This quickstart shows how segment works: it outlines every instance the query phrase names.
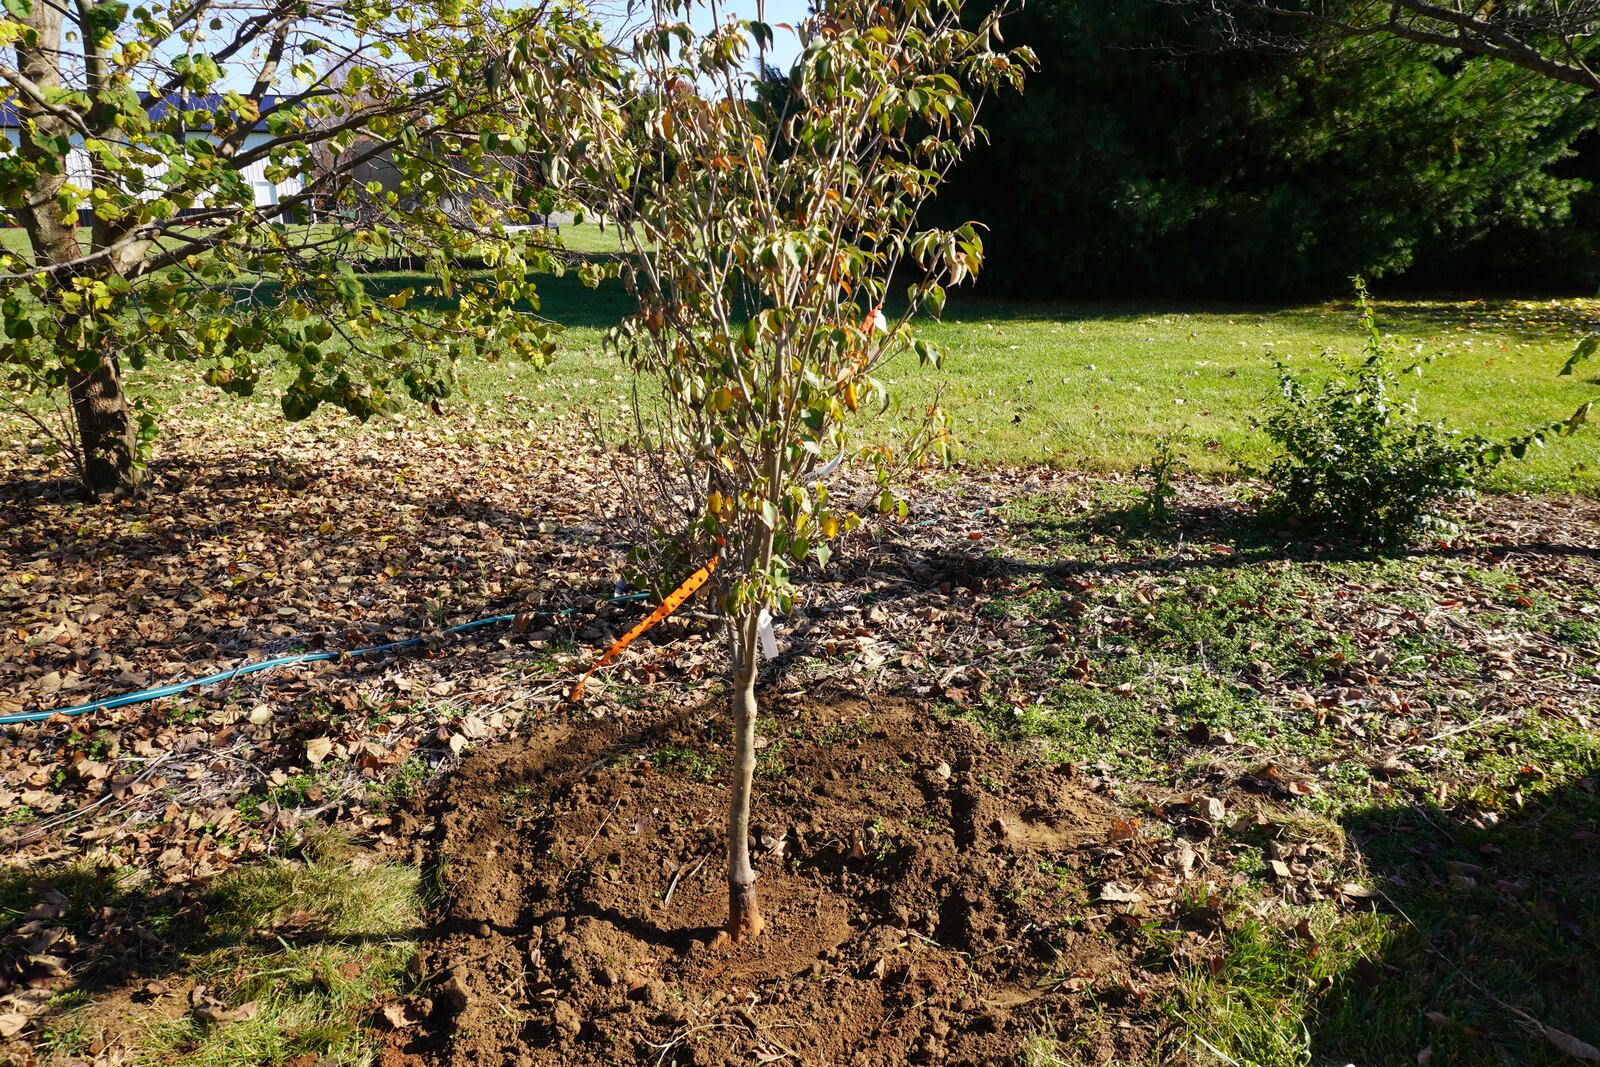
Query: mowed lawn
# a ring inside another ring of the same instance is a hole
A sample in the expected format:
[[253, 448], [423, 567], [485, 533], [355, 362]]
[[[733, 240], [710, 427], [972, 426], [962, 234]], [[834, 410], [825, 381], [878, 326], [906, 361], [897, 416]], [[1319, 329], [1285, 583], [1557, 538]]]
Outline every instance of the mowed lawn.
[[[936, 398], [953, 417], [962, 461], [983, 464], [1046, 464], [1097, 471], [1136, 471], [1167, 438], [1183, 462], [1196, 471], [1226, 475], [1265, 461], [1269, 446], [1256, 423], [1276, 391], [1276, 361], [1318, 377], [1328, 372], [1327, 352], [1359, 357], [1363, 338], [1351, 301], [1270, 307], [1159, 303], [1010, 302], [960, 297], [951, 300], [943, 322], [923, 321], [919, 329], [948, 352], [943, 369], [919, 367], [907, 356], [883, 372], [898, 407], [868, 432], [887, 441], [904, 432]], [[1579, 334], [1600, 325], [1600, 301], [1580, 299], [1380, 299], [1379, 324], [1407, 363], [1424, 356], [1435, 357], [1420, 375], [1406, 377], [1426, 416], [1444, 418], [1459, 431], [1501, 439], [1561, 418], [1600, 393], [1600, 361], [1567, 378], [1557, 376]], [[532, 426], [583, 411], [621, 417], [628, 407], [629, 373], [603, 349], [604, 330], [626, 314], [631, 302], [618, 282], [589, 291], [571, 274], [543, 280], [541, 314], [565, 326], [557, 361], [547, 368], [484, 360], [462, 365], [456, 408], [466, 404], [478, 416]], [[1489, 480], [1494, 489], [1593, 493], [1600, 490], [1600, 433], [1584, 432], [1501, 467]], [[160, 406], [176, 394], [169, 384], [181, 378], [188, 403], [213, 394], [188, 387], [198, 372], [173, 366], [140, 375], [133, 388]], [[585, 253], [616, 249], [616, 231], [585, 223], [561, 228], [566, 244]], [[8, 439], [29, 434], [21, 417], [0, 410], [0, 430]], [[426, 283], [415, 275], [374, 275], [384, 287]], [[261, 390], [253, 404], [276, 403], [272, 390]], [[316, 418], [346, 419], [332, 410]], [[214, 396], [218, 404], [248, 403]]]
[[[1269, 308], [1137, 304], [1027, 303], [953, 299], [942, 322], [924, 322], [919, 329], [948, 351], [943, 369], [921, 368], [908, 356], [882, 373], [901, 406], [882, 432], [891, 433], [937, 397], [953, 417], [963, 460], [979, 463], [1044, 463], [1091, 470], [1128, 471], [1146, 462], [1162, 437], [1170, 437], [1186, 463], [1198, 471], [1223, 473], [1265, 460], [1268, 444], [1254, 423], [1276, 391], [1278, 359], [1307, 374], [1326, 375], [1325, 352], [1359, 356], [1363, 337], [1350, 302]], [[1600, 362], [1569, 377], [1557, 376], [1579, 332], [1600, 321], [1600, 300], [1448, 300], [1381, 301], [1379, 324], [1406, 356], [1436, 356], [1420, 375], [1407, 377], [1424, 415], [1446, 419], [1461, 431], [1499, 438], [1572, 414], [1584, 401], [1600, 396]], [[569, 325], [556, 363], [542, 371], [496, 365], [466, 368], [463, 380], [474, 404], [518, 420], [560, 415], [575, 407], [615, 408], [625, 405], [627, 372], [602, 351], [603, 327], [627, 310], [621, 291], [589, 292], [564, 277], [545, 286], [544, 314]], [[1494, 474], [1495, 488], [1593, 492], [1600, 490], [1600, 434], [1586, 433], [1559, 441]]]

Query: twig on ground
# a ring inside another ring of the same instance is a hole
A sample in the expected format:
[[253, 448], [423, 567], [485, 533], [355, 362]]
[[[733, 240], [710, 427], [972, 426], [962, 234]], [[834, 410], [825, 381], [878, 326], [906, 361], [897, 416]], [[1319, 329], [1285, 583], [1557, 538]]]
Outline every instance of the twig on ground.
[[[108, 791], [98, 799], [73, 811], [50, 817], [38, 823], [41, 832], [55, 829], [70, 823], [87, 814], [106, 805], [116, 799], [115, 794]], [[146, 779], [173, 754], [169, 752], [155, 758], [131, 781], [126, 785], [130, 786]]]
[[623, 801], [620, 797], [608, 811], [601, 821], [580, 852], [567, 867], [563, 874], [562, 880], [563, 884], [570, 879], [578, 864], [585, 859], [590, 849], [608, 824], [615, 813], [620, 807]]
[[[676, 889], [687, 867], [681, 867], [675, 873], [663, 898], [663, 907], [669, 905]], [[695, 865], [693, 869], [687, 877], [692, 878], [708, 860], [710, 853], [705, 853]]]
[[1448, 955], [1436, 945], [1428, 935], [1393, 898], [1380, 888], [1377, 892], [1411, 928], [1422, 941], [1430, 953], [1447, 963], [1457, 976], [1490, 1001], [1517, 1019], [1520, 1023], [1567, 1055], [1583, 1061], [1600, 1063], [1600, 1049], [1570, 1034], [1546, 1025], [1528, 1013], [1507, 1003], [1478, 982]]

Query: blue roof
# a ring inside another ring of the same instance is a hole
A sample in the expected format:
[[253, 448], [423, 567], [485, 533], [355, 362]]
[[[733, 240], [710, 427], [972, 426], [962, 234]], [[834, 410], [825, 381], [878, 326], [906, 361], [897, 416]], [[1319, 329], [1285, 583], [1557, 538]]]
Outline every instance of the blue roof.
[[[146, 102], [150, 115], [157, 120], [165, 119], [172, 110], [204, 111], [209, 112], [225, 110], [226, 93], [174, 93], [153, 101], [147, 96]], [[0, 101], [0, 129], [15, 129], [20, 127], [20, 117], [11, 97]], [[275, 94], [264, 94], [259, 101], [259, 110], [266, 113], [279, 101]], [[266, 132], [265, 120], [258, 120], [252, 128], [256, 131]]]

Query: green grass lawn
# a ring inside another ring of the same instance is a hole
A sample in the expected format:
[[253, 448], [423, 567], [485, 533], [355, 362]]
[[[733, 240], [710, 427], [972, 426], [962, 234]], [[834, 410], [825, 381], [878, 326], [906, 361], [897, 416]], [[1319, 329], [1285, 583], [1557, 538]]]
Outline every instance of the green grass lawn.
[[[981, 463], [1043, 463], [1096, 470], [1132, 470], [1149, 459], [1160, 437], [1171, 436], [1186, 463], [1200, 472], [1223, 472], [1265, 460], [1267, 444], [1252, 422], [1275, 392], [1277, 358], [1317, 375], [1327, 372], [1321, 353], [1360, 354], [1362, 339], [1355, 310], [1348, 302], [1272, 308], [1206, 308], [1144, 304], [1008, 303], [953, 299], [943, 322], [923, 324], [923, 334], [947, 348], [948, 360], [938, 372], [903, 359], [883, 375], [910, 411], [939, 396], [955, 422], [964, 460]], [[1423, 413], [1496, 439], [1567, 415], [1600, 392], [1591, 373], [1557, 378], [1582, 319], [1600, 317], [1596, 301], [1431, 301], [1381, 302], [1378, 322], [1402, 350], [1441, 354], [1416, 382]], [[626, 296], [612, 286], [591, 293], [567, 277], [546, 283], [543, 313], [569, 326], [557, 362], [545, 372], [499, 365], [464, 368], [463, 381], [475, 405], [520, 421], [560, 415], [573, 407], [608, 407], [623, 402], [626, 372], [601, 351], [602, 329], [627, 311]], [[1582, 433], [1496, 472], [1496, 488], [1594, 492], [1600, 489], [1600, 437]]]
[[617, 227], [613, 224], [587, 221], [579, 223], [562, 223], [559, 227], [559, 235], [563, 246], [572, 251], [586, 253], [616, 253], [622, 250]]
[[[369, 1064], [376, 1061], [381, 1035], [376, 1019], [410, 984], [402, 971], [414, 951], [421, 904], [416, 869], [352, 850], [331, 837], [311, 844], [302, 859], [239, 866], [207, 885], [196, 902], [156, 894], [117, 872], [88, 865], [0, 877], [0, 930], [9, 931], [40, 885], [56, 890], [66, 902], [62, 926], [86, 938], [97, 914], [140, 914], [150, 931], [143, 958], [113, 942], [103, 946], [108, 971], [131, 970], [133, 992], [77, 989], [57, 996], [33, 1045], [45, 1064], [78, 1063], [112, 1043], [137, 1062], [209, 1067], [310, 1062]], [[191, 997], [219, 1014], [211, 1019], [188, 1010]], [[117, 959], [120, 950], [136, 959]]]
[[[551, 232], [553, 237], [558, 237], [561, 245], [571, 251], [588, 254], [617, 253], [620, 249], [618, 232], [615, 225], [591, 221], [578, 223], [564, 223]], [[26, 256], [30, 251], [31, 245], [25, 231], [19, 227], [0, 227], [0, 250]], [[316, 239], [323, 239], [335, 231], [335, 225], [318, 223], [295, 228], [309, 230]], [[83, 241], [87, 242], [87, 232], [84, 231]]]
[[[937, 396], [953, 418], [965, 462], [1042, 464], [1101, 471], [1137, 470], [1167, 437], [1185, 464], [1198, 472], [1225, 473], [1264, 462], [1268, 444], [1253, 423], [1275, 392], [1277, 359], [1315, 375], [1328, 372], [1323, 353], [1360, 354], [1362, 340], [1357, 316], [1349, 301], [1284, 307], [1206, 306], [1150, 303], [1022, 303], [957, 298], [941, 322], [924, 322], [922, 334], [946, 348], [948, 359], [940, 372], [902, 359], [883, 373], [906, 413], [919, 411]], [[1593, 372], [1557, 377], [1579, 331], [1600, 321], [1600, 302], [1592, 300], [1434, 300], [1380, 301], [1378, 322], [1400, 351], [1438, 357], [1415, 382], [1424, 415], [1443, 418], [1460, 431], [1502, 439], [1566, 416], [1600, 392]], [[461, 398], [477, 415], [524, 425], [570, 416], [575, 409], [623, 415], [628, 391], [626, 370], [603, 351], [603, 331], [626, 314], [631, 303], [618, 282], [587, 290], [572, 274], [542, 281], [542, 314], [566, 327], [557, 361], [546, 370], [503, 362], [466, 364], [460, 371]], [[1600, 492], [1600, 434], [1584, 432], [1495, 471], [1489, 484], [1498, 490]], [[561, 229], [567, 246], [580, 251], [616, 250], [616, 231], [586, 222]], [[160, 403], [176, 376], [191, 381], [189, 368], [157, 368], [136, 387]], [[914, 415], [895, 413], [870, 431], [888, 438], [907, 428]], [[415, 275], [372, 275], [377, 285], [414, 285]], [[22, 421], [0, 412], [0, 433], [24, 433]], [[270, 390], [262, 390], [261, 403], [275, 402]]]

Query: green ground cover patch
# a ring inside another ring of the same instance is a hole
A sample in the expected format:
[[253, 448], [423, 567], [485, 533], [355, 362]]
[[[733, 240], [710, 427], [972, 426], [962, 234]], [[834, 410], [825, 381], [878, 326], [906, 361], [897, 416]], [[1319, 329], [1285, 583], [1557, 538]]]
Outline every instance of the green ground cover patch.
[[82, 937], [105, 934], [90, 924], [101, 908], [137, 919], [144, 932], [140, 960], [108, 958], [57, 992], [41, 1021], [35, 1045], [48, 1062], [72, 1062], [108, 1040], [136, 1062], [206, 1067], [282, 1064], [309, 1053], [343, 1064], [375, 1064], [382, 1041], [377, 1015], [403, 992], [420, 914], [419, 881], [415, 868], [350, 850], [331, 840], [314, 846], [304, 859], [237, 866], [190, 899], [174, 893], [151, 895], [129, 875], [82, 866], [9, 879], [0, 888], [0, 922], [55, 891], [71, 902], [61, 922]]
[[[1326, 372], [1322, 352], [1356, 354], [1361, 342], [1353, 309], [1346, 303], [1270, 309], [1168, 309], [1143, 305], [1024, 305], [954, 300], [943, 323], [927, 323], [923, 335], [947, 348], [944, 370], [918, 367], [909, 359], [891, 365], [883, 376], [912, 413], [937, 398], [952, 415], [965, 461], [1013, 464], [1040, 463], [1095, 470], [1131, 470], [1148, 461], [1160, 439], [1169, 438], [1185, 465], [1203, 472], [1223, 472], [1264, 461], [1264, 440], [1250, 421], [1276, 389], [1274, 362], [1280, 356], [1312, 377]], [[1566, 416], [1597, 393], [1585, 376], [1556, 377], [1573, 344], [1578, 319], [1595, 313], [1593, 301], [1417, 301], [1380, 304], [1379, 322], [1406, 349], [1444, 354], [1416, 381], [1424, 414], [1491, 437], [1510, 437], [1522, 428]], [[620, 411], [626, 390], [623, 372], [601, 352], [602, 308], [622, 314], [627, 301], [608, 286], [592, 294], [563, 279], [545, 286], [544, 313], [570, 325], [561, 356], [546, 374], [517, 374], [511, 386], [490, 367], [469, 370], [469, 386], [479, 405], [498, 414], [539, 419], [578, 407]], [[1600, 444], [1588, 434], [1542, 450], [1523, 463], [1504, 465], [1493, 477], [1494, 487], [1592, 491], [1600, 482]], [[881, 432], [909, 426], [908, 415]]]
[[[1129, 510], [1129, 494], [1114, 491], [1090, 504], [1044, 495], [1017, 498], [1005, 509], [1011, 540], [990, 556], [1010, 576], [987, 610], [1021, 622], [1047, 665], [990, 668], [984, 693], [947, 709], [1076, 766], [1160, 820], [1207, 795], [1225, 805], [1207, 848], [1231, 865], [1232, 882], [1209, 882], [1193, 903], [1213, 933], [1205, 956], [1172, 958], [1183, 979], [1163, 1004], [1193, 1062], [1213, 1064], [1552, 1064], [1571, 1062], [1537, 1024], [1593, 1042], [1600, 1011], [1600, 973], [1590, 966], [1600, 924], [1600, 738], [1578, 693], [1570, 710], [1537, 712], [1513, 703], [1499, 649], [1589, 631], [1595, 592], [1444, 552], [1352, 556], [1268, 536], [1241, 515], [1229, 527], [1191, 506], [1182, 523], [1158, 531]], [[1031, 1063], [1077, 1063], [1070, 1035], [1039, 1035]], [[1166, 934], [1152, 928], [1151, 959], [1163, 958]], [[1361, 887], [1353, 900], [1326, 891], [1340, 882]]]

